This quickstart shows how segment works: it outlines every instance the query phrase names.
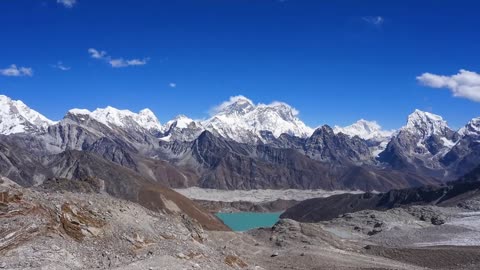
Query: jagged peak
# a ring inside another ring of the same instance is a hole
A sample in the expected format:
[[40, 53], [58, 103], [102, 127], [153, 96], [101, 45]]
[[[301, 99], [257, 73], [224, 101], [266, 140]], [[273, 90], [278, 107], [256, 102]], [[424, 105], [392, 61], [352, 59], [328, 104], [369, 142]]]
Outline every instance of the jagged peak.
[[0, 95], [0, 134], [10, 134], [21, 133], [29, 131], [36, 131], [40, 130], [45, 129], [49, 126], [55, 124], [56, 122], [49, 119], [38, 112], [32, 109], [26, 105], [23, 101], [19, 100], [14, 100], [9, 97], [5, 95]]
[[320, 126], [316, 128], [312, 135], [312, 137], [322, 135], [326, 133], [326, 134], [330, 134], [334, 135], [335, 134], [333, 130], [330, 126], [325, 124], [325, 125]]
[[229, 115], [232, 114], [236, 114], [243, 115], [251, 111], [256, 107], [252, 101], [244, 96], [240, 95], [236, 96], [232, 96], [229, 100], [224, 102], [217, 106], [212, 109], [212, 114], [225, 114]]
[[194, 120], [186, 116], [186, 115], [181, 114], [179, 115], [178, 115], [171, 120], [166, 123], [165, 127], [168, 129], [173, 125], [175, 125], [176, 128], [183, 129], [188, 128], [191, 123], [195, 122]]
[[441, 116], [428, 112], [423, 111], [418, 109], [414, 109], [416, 110], [408, 116], [408, 122], [424, 121], [426, 119], [433, 121], [442, 121], [446, 123]]
[[462, 127], [458, 132], [458, 134], [461, 136], [474, 135], [480, 135], [480, 117], [479, 117], [471, 119], [464, 127]]
[[313, 129], [307, 126], [297, 117], [299, 113], [296, 109], [286, 103], [276, 101], [269, 104], [260, 103], [255, 105], [251, 100], [243, 96], [235, 96], [224, 102], [218, 106], [212, 111], [217, 113], [213, 114], [211, 118], [202, 122], [203, 126], [207, 129], [213, 130], [233, 140], [241, 142], [255, 134], [261, 137], [260, 132], [267, 130], [272, 132], [276, 138], [282, 134], [285, 133], [302, 137], [308, 137], [313, 133]]
[[137, 125], [144, 129], [151, 130], [161, 130], [161, 125], [158, 119], [155, 115], [151, 110], [147, 108], [135, 113], [129, 110], [123, 109], [123, 110], [115, 108], [111, 106], [108, 106], [104, 108], [98, 108], [93, 111], [90, 111], [86, 109], [73, 109], [69, 110], [68, 114], [78, 115], [82, 116], [87, 115], [91, 118], [101, 123], [111, 127], [113, 126], [120, 127], [131, 127], [133, 123], [133, 125]]
[[338, 126], [334, 126], [334, 130], [335, 134], [342, 133], [352, 137], [357, 136], [363, 139], [368, 140], [372, 139], [375, 140], [383, 140], [389, 138], [393, 135], [394, 131], [392, 130], [383, 130], [381, 126], [376, 121], [372, 121], [366, 120], [362, 118], [356, 122], [351, 125], [343, 127]]
[[413, 113], [408, 116], [407, 125], [401, 129], [408, 130], [415, 133], [420, 133], [425, 138], [434, 134], [443, 134], [446, 132], [452, 130], [448, 126], [447, 122], [440, 116], [435, 114], [423, 111], [416, 109]]

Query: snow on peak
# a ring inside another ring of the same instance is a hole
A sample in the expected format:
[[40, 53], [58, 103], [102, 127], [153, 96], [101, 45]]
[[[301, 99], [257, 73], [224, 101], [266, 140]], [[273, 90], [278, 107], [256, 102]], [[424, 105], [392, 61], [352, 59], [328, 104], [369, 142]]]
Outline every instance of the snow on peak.
[[408, 117], [407, 125], [402, 128], [403, 130], [407, 130], [413, 133], [418, 134], [426, 138], [432, 135], [443, 135], [451, 131], [446, 122], [441, 116], [427, 112], [422, 111], [417, 109], [411, 114]]
[[264, 130], [271, 131], [275, 137], [278, 137], [284, 133], [301, 137], [308, 137], [313, 133], [313, 129], [307, 126], [297, 117], [299, 113], [299, 111], [285, 103], [279, 102], [274, 102], [268, 105], [262, 104], [257, 105], [253, 111], [246, 115], [246, 121], [248, 125], [252, 127], [252, 131], [258, 134]]
[[194, 120], [184, 115], [178, 115], [173, 119], [167, 122], [165, 126], [165, 130], [169, 130], [172, 126], [173, 125], [175, 125], [175, 127], [180, 129], [184, 129], [188, 128], [191, 124], [195, 122]]
[[458, 131], [458, 134], [461, 136], [470, 136], [474, 135], [475, 136], [479, 136], [480, 134], [480, 117], [476, 117], [478, 118], [474, 118], [467, 123], [469, 124], [466, 125]]
[[91, 118], [101, 123], [111, 127], [129, 128], [138, 129], [139, 127], [148, 130], [161, 130], [162, 127], [159, 121], [153, 112], [149, 109], [142, 109], [139, 113], [135, 113], [129, 110], [120, 110], [110, 106], [105, 107], [107, 108], [99, 108], [91, 112], [85, 109], [73, 109], [69, 111], [70, 114], [79, 115], [87, 115]]
[[256, 105], [249, 99], [243, 96], [230, 97], [230, 100], [222, 103], [213, 110], [216, 114], [202, 123], [205, 128], [210, 131], [221, 136], [240, 142], [252, 142], [256, 141], [255, 135], [260, 138], [260, 131], [271, 131], [274, 136], [278, 137], [284, 133], [304, 137], [310, 136], [314, 131], [297, 118], [299, 112], [287, 104], [282, 102], [274, 102], [270, 104], [260, 104]]
[[231, 96], [229, 100], [224, 102], [217, 106], [212, 109], [212, 114], [221, 115], [243, 115], [252, 111], [255, 107], [255, 106], [251, 100], [241, 95], [237, 96], [233, 96], [232, 98]]
[[375, 121], [369, 121], [361, 119], [353, 124], [345, 127], [335, 126], [334, 131], [335, 134], [342, 133], [351, 136], [351, 137], [356, 136], [366, 140], [374, 140], [379, 141], [384, 140], [389, 138], [393, 136], [394, 131], [387, 130], [383, 130], [381, 126]]
[[14, 100], [4, 95], [0, 95], [0, 134], [5, 134], [5, 135], [18, 133], [39, 131], [44, 130], [49, 126], [55, 124], [55, 122], [48, 119], [36, 111], [30, 108], [21, 101], [19, 100]]

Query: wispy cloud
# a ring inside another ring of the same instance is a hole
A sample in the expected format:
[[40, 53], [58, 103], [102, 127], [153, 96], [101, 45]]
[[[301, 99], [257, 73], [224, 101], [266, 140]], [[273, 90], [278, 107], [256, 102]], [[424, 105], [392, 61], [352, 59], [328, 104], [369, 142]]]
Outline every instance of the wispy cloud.
[[417, 80], [424, 85], [433, 88], [442, 89], [449, 89], [452, 93], [454, 97], [460, 97], [469, 99], [476, 102], [480, 102], [480, 74], [478, 73], [462, 69], [457, 74], [449, 76], [432, 74], [433, 73], [424, 73], [416, 78]]
[[61, 61], [57, 62], [57, 64], [51, 66], [53, 67], [63, 71], [68, 71], [72, 68], [70, 67], [65, 65], [64, 65]]
[[88, 51], [92, 58], [98, 59], [102, 59], [106, 57], [107, 55], [108, 54], [104, 51], [99, 51], [93, 48], [89, 48], [91, 49], [88, 49]]
[[18, 67], [14, 64], [13, 64], [8, 67], [4, 69], [0, 69], [0, 74], [4, 76], [17, 77], [22, 77], [26, 76], [29, 77], [33, 76], [33, 72], [32, 68], [22, 67]]
[[147, 58], [142, 59], [138, 59], [126, 60], [122, 58], [118, 58], [120, 59], [110, 59], [109, 62], [112, 67], [117, 68], [132, 66], [139, 66], [146, 65], [149, 59]]
[[169, 82], [169, 87], [172, 88], [176, 88], [177, 86], [177, 84], [173, 82], [171, 82], [170, 84]]
[[384, 21], [385, 21], [383, 17], [381, 16], [366, 16], [361, 18], [368, 23], [376, 26], [380, 26], [383, 25]]
[[75, 5], [77, 1], [75, 0], [57, 0], [57, 3], [62, 5], [66, 7], [67, 8], [71, 8]]
[[112, 58], [106, 51], [100, 51], [96, 49], [92, 48], [91, 47], [88, 51], [88, 52], [92, 58], [106, 61], [109, 64], [114, 68], [119, 68], [133, 66], [142, 66], [147, 64], [150, 59], [149, 58], [137, 59]]

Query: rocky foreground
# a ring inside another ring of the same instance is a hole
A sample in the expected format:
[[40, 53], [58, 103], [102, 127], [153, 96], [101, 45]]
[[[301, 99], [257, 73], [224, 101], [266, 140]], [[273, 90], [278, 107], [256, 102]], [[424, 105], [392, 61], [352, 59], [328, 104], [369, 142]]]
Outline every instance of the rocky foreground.
[[[205, 231], [197, 221], [176, 210], [177, 206], [172, 201], [164, 211], [153, 211], [131, 202], [114, 198], [109, 195], [100, 193], [75, 193], [59, 190], [53, 192], [40, 189], [23, 188], [7, 179], [2, 179], [0, 186], [0, 269], [7, 269], [478, 269], [480, 265], [480, 249], [474, 245], [480, 242], [479, 229], [464, 227], [477, 219], [474, 212], [464, 208], [421, 206], [383, 211], [368, 210], [344, 215], [332, 220], [316, 223], [302, 223], [284, 218], [272, 228], [259, 229], [243, 233], [227, 231]], [[471, 243], [462, 243], [461, 239], [470, 239]], [[476, 203], [470, 202], [469, 206], [474, 207]]]

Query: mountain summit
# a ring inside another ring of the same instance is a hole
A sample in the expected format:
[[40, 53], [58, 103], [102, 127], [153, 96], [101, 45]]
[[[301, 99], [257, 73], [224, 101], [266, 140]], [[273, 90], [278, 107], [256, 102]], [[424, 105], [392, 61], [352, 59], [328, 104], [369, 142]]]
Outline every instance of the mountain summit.
[[69, 113], [78, 116], [87, 116], [97, 121], [110, 127], [116, 127], [128, 129], [133, 129], [137, 130], [142, 129], [153, 132], [157, 132], [162, 130], [162, 127], [158, 119], [150, 109], [144, 109], [137, 113], [132, 112], [129, 110], [120, 110], [109, 106], [105, 108], [99, 108], [91, 112], [89, 110], [81, 109], [73, 109], [69, 111]]
[[413, 113], [408, 116], [407, 124], [401, 129], [420, 135], [424, 139], [425, 139], [433, 135], [446, 136], [452, 132], [447, 123], [441, 116], [427, 112], [422, 111], [417, 109]]
[[283, 133], [300, 137], [309, 137], [314, 131], [302, 122], [298, 117], [298, 111], [284, 102], [274, 102], [270, 104], [260, 104], [256, 105], [250, 100], [242, 96], [238, 96], [231, 98], [214, 109], [214, 115], [209, 119], [201, 123], [205, 129], [223, 137], [240, 142], [253, 143], [261, 140], [261, 131], [270, 131], [275, 137], [279, 137]]
[[345, 127], [335, 126], [334, 131], [336, 134], [343, 133], [352, 137], [357, 136], [363, 139], [368, 140], [374, 140], [378, 141], [383, 140], [386, 138], [390, 138], [393, 135], [394, 131], [384, 130], [382, 128], [377, 122], [361, 119], [351, 125]]
[[48, 126], [54, 124], [55, 122], [47, 118], [41, 114], [25, 105], [22, 101], [18, 100], [14, 100], [4, 95], [0, 95], [0, 134], [8, 135], [17, 133], [42, 131], [46, 130]]

